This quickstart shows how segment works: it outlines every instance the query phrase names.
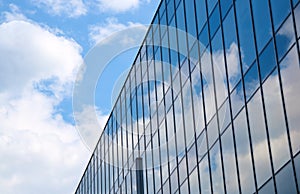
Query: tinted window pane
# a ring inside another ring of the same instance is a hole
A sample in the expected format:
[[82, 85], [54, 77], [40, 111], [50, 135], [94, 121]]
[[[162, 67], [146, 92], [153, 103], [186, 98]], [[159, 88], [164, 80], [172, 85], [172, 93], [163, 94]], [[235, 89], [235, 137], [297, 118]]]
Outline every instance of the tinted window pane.
[[215, 33], [220, 24], [219, 6], [217, 6], [214, 10], [210, 17], [209, 21], [210, 29], [210, 36], [212, 37]]
[[244, 79], [245, 83], [246, 92], [246, 96], [247, 102], [249, 99], [257, 88], [258, 88], [259, 84], [259, 79], [258, 74], [257, 63], [255, 62], [246, 74]]
[[289, 1], [279, 0], [271, 0], [271, 4], [273, 19], [275, 27], [275, 31], [278, 27], [286, 17], [290, 11], [290, 3]]
[[296, 173], [297, 175], [298, 189], [300, 185], [300, 154], [298, 154], [296, 158], [294, 160]]
[[239, 172], [240, 176], [241, 188], [243, 193], [253, 193], [255, 189], [254, 186], [254, 180], [252, 168], [251, 156], [249, 139], [246, 120], [245, 110], [242, 110], [234, 122], [235, 132], [237, 151], [238, 156]]
[[211, 150], [210, 155], [210, 164], [212, 176], [213, 192], [216, 193], [224, 193], [223, 186], [223, 177], [222, 172], [221, 159], [219, 145], [219, 140], [213, 147]]
[[300, 94], [300, 74], [299, 63], [296, 49], [295, 46], [280, 64], [281, 72], [282, 82], [286, 108], [288, 121], [293, 152], [295, 155], [300, 149], [300, 143], [299, 139], [300, 135], [300, 124], [299, 120], [300, 110], [297, 105], [299, 104]]
[[220, 1], [221, 7], [222, 17], [224, 17], [230, 7], [232, 3], [232, 0], [222, 0]]
[[248, 111], [250, 128], [251, 134], [253, 151], [257, 182], [259, 188], [271, 175], [271, 166], [269, 153], [268, 148], [266, 129], [264, 121], [264, 117], [263, 113], [261, 95], [260, 90], [258, 90], [254, 97], [249, 101], [248, 106]]
[[206, 15], [206, 5], [204, 0], [200, 0], [198, 1], [199, 0], [195, 1], [196, 5], [197, 20], [198, 26], [198, 30], [199, 34], [201, 30], [202, 29], [204, 24], [206, 21], [207, 16]]
[[273, 41], [271, 41], [268, 45], [263, 51], [259, 57], [259, 61], [261, 74], [262, 80], [262, 82], [271, 71], [275, 66], [276, 65], [274, 49]]
[[286, 29], [293, 29], [292, 17], [290, 16], [279, 30], [276, 35], [276, 40], [278, 56], [279, 60], [285, 55], [287, 51], [294, 42], [295, 40], [294, 32], [292, 30], [290, 31]]
[[266, 184], [266, 185], [263, 186], [258, 192], [258, 194], [266, 194], [275, 193], [273, 179], [269, 180]]
[[269, 10], [268, 1], [256, 0], [252, 0], [253, 11], [253, 15], [254, 19], [255, 29], [257, 41], [258, 51], [260, 52], [271, 37], [271, 26]]
[[249, 2], [247, 1], [241, 0], [237, 0], [236, 3], [236, 8], [237, 20], [239, 37], [240, 41], [240, 45], [243, 58], [242, 57], [243, 63], [243, 72], [245, 72], [253, 61], [255, 57], [254, 38], [252, 28], [248, 28], [251, 26], [252, 27]]
[[204, 193], [211, 193], [210, 180], [209, 168], [208, 163], [207, 154], [200, 163], [200, 174], [201, 188], [201, 192]]
[[232, 130], [231, 125], [225, 132], [222, 136], [222, 144], [223, 158], [225, 175], [225, 179], [226, 189], [228, 193], [238, 193], [238, 182], [235, 159], [234, 151], [233, 138]]
[[288, 145], [288, 141], [287, 137], [283, 111], [282, 99], [281, 99], [279, 82], [277, 74], [276, 70], [266, 81], [263, 85], [265, 105], [268, 125], [269, 135], [270, 138], [272, 155], [275, 173], [284, 163], [288, 161], [290, 157]]
[[290, 161], [287, 165], [277, 174], [275, 178], [276, 180], [277, 190], [279, 194], [292, 193], [297, 193], [296, 191], [296, 187], [293, 174], [293, 171], [292, 166]]
[[[298, 4], [294, 11], [295, 15], [295, 18], [300, 18], [300, 4]], [[298, 19], [296, 19], [296, 23], [297, 33], [298, 37], [300, 37], [300, 20]]]

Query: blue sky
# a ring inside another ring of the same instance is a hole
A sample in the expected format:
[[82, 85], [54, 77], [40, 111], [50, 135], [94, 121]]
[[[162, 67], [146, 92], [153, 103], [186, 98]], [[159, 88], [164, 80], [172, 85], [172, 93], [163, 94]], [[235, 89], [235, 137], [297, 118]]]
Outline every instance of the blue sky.
[[[117, 31], [139, 24], [149, 24], [151, 21], [159, 2], [158, 0], [54, 0], [33, 0], [19, 1], [15, 0], [9, 1], [0, 0], [0, 129], [0, 193], [70, 193], [74, 192], [89, 159], [90, 152], [80, 138], [73, 119], [72, 106], [72, 91], [78, 68], [82, 64], [87, 53], [100, 41]], [[106, 123], [107, 116], [110, 112], [113, 102], [111, 98], [112, 91], [121, 85], [122, 79], [118, 80], [119, 76], [129, 68], [135, 56], [136, 50], [133, 49], [114, 59], [97, 84], [96, 101], [98, 119], [102, 126]], [[85, 126], [90, 127], [88, 111], [80, 114]], [[118, 65], [122, 61], [122, 66]]]

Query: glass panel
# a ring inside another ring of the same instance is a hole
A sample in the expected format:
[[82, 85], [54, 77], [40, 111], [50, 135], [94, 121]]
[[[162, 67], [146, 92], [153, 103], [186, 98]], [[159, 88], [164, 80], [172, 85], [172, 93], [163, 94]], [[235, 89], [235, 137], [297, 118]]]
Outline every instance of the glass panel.
[[275, 193], [274, 186], [274, 184], [273, 179], [269, 180], [258, 192], [258, 194], [266, 194]]
[[206, 15], [206, 5], [204, 0], [197, 0], [196, 2], [195, 0], [196, 8], [197, 20], [198, 28], [198, 32], [200, 32], [203, 26], [206, 21], [207, 16]]
[[198, 176], [198, 172], [196, 167], [193, 172], [189, 175], [190, 187], [190, 193], [197, 194], [195, 193], [199, 193], [199, 187]]
[[215, 115], [212, 120], [210, 122], [207, 127], [208, 138], [209, 148], [210, 148], [217, 139], [219, 134], [218, 133], [217, 118]]
[[263, 51], [259, 57], [259, 64], [260, 68], [261, 76], [262, 81], [265, 81], [264, 80], [271, 71], [276, 65], [274, 49], [273, 41], [271, 41], [268, 45]]
[[204, 130], [203, 133], [199, 136], [197, 140], [198, 154], [198, 160], [199, 162], [206, 153], [207, 151], [207, 147], [206, 134]]
[[221, 8], [222, 17], [223, 19], [225, 15], [232, 4], [232, 0], [220, 0]]
[[247, 127], [245, 111], [244, 108], [237, 117], [234, 122], [235, 132], [236, 141], [236, 145], [239, 169], [240, 181], [241, 185], [241, 189], [243, 193], [253, 193], [255, 190], [254, 184], [254, 180], [252, 168], [251, 156], [249, 138]]
[[298, 154], [296, 158], [294, 158], [295, 169], [297, 177], [298, 187], [299, 189], [300, 185], [300, 154]]
[[181, 185], [180, 190], [180, 192], [183, 193], [188, 193], [189, 192], [188, 187], [188, 181], [187, 180]]
[[192, 170], [193, 170], [197, 163], [197, 158], [195, 145], [194, 143], [188, 152], [188, 162], [189, 172], [190, 174]]
[[210, 152], [210, 165], [212, 176], [213, 192], [216, 193], [224, 193], [223, 186], [223, 182], [222, 167], [220, 153], [219, 141], [217, 141], [217, 142], [213, 147]]
[[284, 59], [280, 64], [281, 72], [282, 83], [286, 108], [288, 121], [291, 140], [292, 146], [293, 154], [296, 154], [300, 149], [300, 119], [299, 121], [300, 110], [297, 105], [299, 104], [300, 94], [300, 73], [299, 64], [296, 47], [294, 47]]
[[219, 116], [220, 128], [220, 133], [222, 133], [224, 129], [228, 126], [231, 121], [230, 114], [229, 103], [228, 99], [227, 99], [218, 112]]
[[295, 37], [293, 29], [293, 26], [292, 17], [290, 16], [279, 30], [276, 35], [276, 40], [278, 56], [279, 60], [283, 59], [282, 58], [286, 53], [290, 47], [295, 41]]
[[241, 76], [238, 47], [237, 45], [236, 36], [234, 14], [233, 9], [231, 9], [231, 10], [228, 15], [227, 15], [223, 24], [224, 34], [224, 38], [226, 50], [226, 58], [227, 64], [228, 76], [230, 88], [232, 91], [232, 87], [236, 85], [236, 83], [240, 80]]
[[211, 193], [210, 180], [210, 176], [208, 162], [207, 154], [200, 163], [200, 175], [201, 189], [201, 193]]
[[174, 9], [175, 4], [174, 6], [174, 0], [172, 0], [170, 1], [169, 2], [167, 6], [167, 10], [169, 23], [170, 24], [171, 19], [173, 19], [175, 7]]
[[187, 170], [186, 157], [184, 157], [181, 161], [179, 165], [179, 177], [180, 183], [181, 185], [187, 176]]
[[234, 118], [235, 116], [240, 110], [244, 105], [244, 98], [242, 82], [239, 82], [237, 86], [231, 94], [231, 100], [232, 112]]
[[290, 3], [289, 1], [279, 0], [271, 0], [271, 4], [273, 19], [274, 24], [275, 28], [276, 31], [278, 27], [286, 17], [290, 11]]
[[251, 67], [247, 73], [246, 74], [244, 78], [246, 95], [246, 100], [248, 101], [249, 99], [253, 94], [258, 87], [259, 85], [259, 79], [258, 74], [257, 63], [255, 62]]
[[233, 137], [231, 124], [222, 136], [222, 147], [223, 155], [224, 169], [225, 177], [226, 191], [229, 193], [237, 193], [239, 192], [238, 187], [238, 180], [236, 168], [236, 161], [235, 157], [233, 141]]
[[290, 156], [289, 152], [288, 141], [286, 133], [285, 121], [284, 118], [282, 102], [280, 91], [279, 80], [278, 81], [277, 71], [275, 71], [266, 81], [263, 86], [264, 95], [266, 112], [268, 125], [269, 135], [271, 147], [274, 169], [275, 172], [285, 163], [289, 160]]
[[[258, 48], [258, 52], [260, 52], [271, 37], [271, 33], [270, 32], [272, 31], [271, 26], [269, 10], [268, 1], [256, 0], [252, 0], [253, 14], [255, 27], [256, 37], [257, 40], [256, 40]], [[247, 31], [249, 28], [248, 26]]]
[[221, 31], [220, 28], [212, 41], [212, 45], [213, 53], [212, 52], [213, 57], [213, 61], [214, 75], [216, 91], [217, 101], [217, 105], [219, 108], [224, 101], [227, 95], [227, 83], [225, 69], [224, 55], [222, 47], [222, 42]]
[[266, 129], [264, 121], [264, 117], [263, 113], [261, 95], [260, 90], [258, 90], [254, 96], [249, 102], [248, 105], [248, 109], [249, 121], [251, 133], [253, 151], [255, 168], [258, 187], [260, 187], [271, 175], [271, 170], [270, 159], [267, 140]]
[[218, 26], [219, 28], [220, 22], [219, 7], [218, 5], [214, 10], [209, 19], [210, 31], [210, 37], [214, 37], [213, 36], [217, 30]]
[[277, 192], [280, 194], [291, 193], [297, 193], [296, 188], [296, 187], [293, 174], [292, 164], [290, 161], [275, 177], [277, 189]]
[[297, 35], [299, 39], [300, 36], [300, 20], [297, 18], [300, 18], [300, 4], [299, 3], [295, 9], [294, 8], [295, 19], [296, 17], [296, 21]]
[[171, 193], [175, 193], [176, 189], [177, 191], [178, 185], [178, 181], [177, 170], [174, 170], [173, 173], [172, 172], [170, 179], [171, 177]]
[[200, 49], [201, 55], [203, 54], [205, 49], [209, 42], [208, 30], [208, 26], [207, 23], [206, 23], [202, 31], [200, 32], [199, 37], [200, 45]]
[[188, 31], [189, 35], [193, 36], [193, 39], [189, 40], [189, 46], [191, 49], [193, 41], [192, 40], [197, 38], [196, 27], [195, 15], [194, 8], [195, 8], [194, 1], [185, 0], [185, 6], [186, 12], [185, 10], [186, 15], [187, 29], [187, 33]]
[[207, 0], [208, 11], [209, 13], [209, 15], [217, 2], [217, 0]]
[[240, 0], [236, 0], [236, 8], [237, 20], [239, 36], [243, 65], [243, 72], [245, 73], [248, 68], [253, 61], [255, 57], [254, 39], [253, 32], [252, 28], [249, 28], [250, 26], [252, 27], [252, 25], [250, 11], [249, 1]]

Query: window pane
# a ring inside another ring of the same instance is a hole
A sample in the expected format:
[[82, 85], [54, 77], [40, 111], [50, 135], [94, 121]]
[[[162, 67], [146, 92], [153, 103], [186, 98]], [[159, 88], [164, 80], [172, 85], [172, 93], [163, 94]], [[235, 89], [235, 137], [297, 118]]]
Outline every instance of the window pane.
[[207, 127], [208, 138], [209, 148], [210, 148], [217, 139], [218, 137], [218, 133], [217, 118], [215, 115], [212, 120], [210, 122]]
[[271, 175], [271, 170], [270, 159], [267, 141], [266, 129], [264, 121], [264, 117], [263, 113], [261, 95], [260, 90], [258, 90], [254, 96], [249, 102], [248, 105], [248, 109], [249, 121], [251, 133], [252, 142], [254, 158], [254, 162], [255, 166], [257, 182], [259, 188]]
[[253, 95], [254, 91], [258, 88], [259, 84], [259, 80], [258, 73], [257, 63], [255, 62], [251, 67], [247, 73], [246, 74], [244, 78], [246, 95], [246, 100], [248, 101], [251, 96]]
[[210, 37], [214, 37], [213, 36], [217, 30], [218, 26], [219, 28], [220, 22], [219, 7], [218, 5], [214, 10], [209, 19], [210, 31]]
[[264, 81], [264, 80], [271, 71], [276, 65], [274, 49], [273, 41], [271, 41], [268, 45], [263, 51], [259, 57], [260, 70], [261, 74], [262, 81]]
[[196, 6], [197, 19], [198, 27], [198, 32], [200, 33], [201, 30], [203, 26], [206, 21], [207, 16], [206, 15], [206, 5], [204, 0], [197, 0], [196, 2], [195, 0]]
[[252, 27], [252, 25], [250, 11], [249, 1], [240, 0], [236, 0], [236, 7], [237, 21], [239, 34], [240, 44], [242, 54], [243, 58], [243, 72], [245, 72], [253, 61], [255, 57], [254, 38], [252, 28], [249, 28], [250, 26]]
[[297, 193], [296, 188], [296, 187], [293, 174], [292, 163], [290, 162], [276, 175], [275, 180], [276, 178], [277, 192], [281, 194], [288, 193]]
[[271, 5], [273, 18], [275, 29], [276, 31], [278, 27], [286, 17], [290, 11], [290, 3], [289, 1], [279, 0], [271, 0]]
[[297, 35], [299, 38], [300, 36], [300, 20], [297, 18], [300, 18], [300, 4], [298, 4], [294, 11], [296, 20]]
[[263, 186], [258, 192], [258, 194], [266, 194], [275, 193], [274, 188], [274, 186], [273, 179], [269, 180], [266, 184], [266, 185]]
[[200, 163], [200, 173], [201, 189], [201, 193], [211, 193], [210, 180], [209, 168], [208, 163], [208, 161], [207, 154]]
[[296, 158], [294, 160], [295, 168], [295, 172], [296, 170], [297, 175], [298, 189], [300, 186], [300, 154], [298, 154]]
[[222, 147], [223, 155], [224, 169], [225, 173], [226, 189], [228, 193], [237, 193], [239, 192], [238, 187], [238, 182], [235, 159], [232, 130], [231, 126], [229, 126], [229, 127], [222, 136]]
[[222, 0], [220, 1], [221, 5], [222, 18], [223, 18], [232, 4], [232, 0]]
[[[268, 1], [256, 0], [252, 0], [253, 12], [254, 21], [256, 36], [256, 40], [258, 48], [258, 52], [260, 52], [271, 37], [271, 26], [269, 10]], [[248, 27], [247, 30], [249, 29]]]
[[190, 193], [197, 194], [195, 193], [199, 193], [199, 188], [198, 173], [197, 168], [195, 168], [193, 172], [189, 175], [190, 187]]
[[293, 29], [293, 26], [292, 17], [290, 16], [279, 30], [276, 35], [276, 40], [278, 56], [279, 60], [283, 59], [282, 58], [286, 53], [290, 47], [295, 41], [295, 38], [294, 31], [289, 31], [286, 29]]
[[299, 104], [300, 92], [300, 73], [299, 64], [296, 47], [295, 46], [280, 64], [282, 82], [286, 108], [288, 121], [291, 140], [293, 152], [295, 155], [300, 149], [300, 122], [299, 120], [300, 110], [297, 105]]
[[282, 101], [280, 93], [279, 82], [277, 74], [276, 70], [266, 81], [263, 86], [265, 103], [266, 112], [268, 125], [269, 135], [270, 138], [272, 155], [275, 173], [282, 165], [288, 161], [290, 157], [288, 145], [288, 141], [286, 133], [285, 121], [284, 118]]
[[246, 120], [245, 110], [243, 109], [237, 117], [234, 122], [235, 132], [236, 141], [236, 145], [238, 157], [238, 161], [240, 178], [241, 188], [243, 193], [252, 193], [255, 191], [254, 184], [254, 180], [252, 168], [251, 156], [249, 139]]
[[224, 193], [223, 186], [223, 180], [222, 169], [220, 152], [219, 141], [217, 141], [217, 142], [211, 150], [210, 153], [210, 164], [212, 176], [213, 192], [216, 193]]

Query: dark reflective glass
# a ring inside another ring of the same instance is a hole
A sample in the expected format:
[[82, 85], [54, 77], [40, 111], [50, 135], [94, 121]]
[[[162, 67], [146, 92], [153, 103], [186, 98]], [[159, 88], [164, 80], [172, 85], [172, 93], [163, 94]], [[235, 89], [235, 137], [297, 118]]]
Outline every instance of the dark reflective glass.
[[261, 76], [262, 81], [265, 81], [264, 80], [268, 75], [274, 68], [276, 65], [275, 55], [273, 42], [272, 40], [262, 52], [259, 57], [259, 64], [260, 68]]
[[255, 30], [256, 34], [256, 41], [258, 48], [258, 52], [260, 52], [271, 37], [271, 23], [269, 10], [268, 1], [256, 0], [252, 0], [253, 13]]
[[277, 188], [277, 192], [281, 194], [288, 193], [297, 193], [296, 188], [295, 182], [294, 179], [293, 173], [292, 163], [290, 161], [278, 174], [277, 173], [275, 177]]
[[201, 51], [201, 55], [203, 53], [209, 42], [208, 29], [207, 23], [206, 23], [203, 29], [200, 33], [199, 38]]

